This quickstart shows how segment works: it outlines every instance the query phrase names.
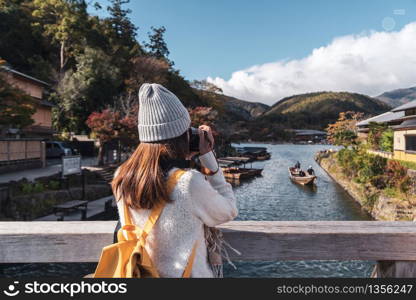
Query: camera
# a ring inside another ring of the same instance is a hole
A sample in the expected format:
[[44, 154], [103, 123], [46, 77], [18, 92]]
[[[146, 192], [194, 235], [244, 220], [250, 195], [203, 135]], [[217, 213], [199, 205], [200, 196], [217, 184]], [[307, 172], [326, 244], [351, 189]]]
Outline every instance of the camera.
[[[189, 142], [190, 152], [199, 152], [199, 145], [200, 141], [199, 130], [198, 128], [190, 127], [189, 130], [189, 135], [190, 139]], [[205, 138], [207, 137], [207, 133], [206, 131], [202, 131], [204, 132], [204, 136]]]

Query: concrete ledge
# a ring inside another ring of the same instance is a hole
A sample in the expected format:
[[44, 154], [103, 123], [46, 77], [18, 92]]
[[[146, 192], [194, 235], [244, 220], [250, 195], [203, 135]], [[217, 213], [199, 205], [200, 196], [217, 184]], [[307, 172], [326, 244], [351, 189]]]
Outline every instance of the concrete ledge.
[[[233, 260], [269, 261], [278, 260], [397, 260], [416, 261], [416, 223], [410, 222], [350, 221], [235, 221], [219, 226], [228, 242], [243, 254], [239, 256], [230, 251]], [[0, 263], [70, 262], [94, 262], [98, 261], [102, 248], [112, 242], [116, 221], [99, 221], [35, 222], [0, 222]]]

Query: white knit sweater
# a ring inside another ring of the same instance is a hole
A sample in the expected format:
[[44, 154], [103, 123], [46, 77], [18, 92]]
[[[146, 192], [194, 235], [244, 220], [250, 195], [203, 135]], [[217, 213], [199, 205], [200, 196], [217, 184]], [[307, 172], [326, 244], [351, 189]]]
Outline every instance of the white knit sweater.
[[[221, 169], [213, 176], [206, 176], [194, 169], [187, 170], [179, 180], [170, 196], [173, 201], [165, 206], [157, 222], [147, 238], [146, 248], [161, 277], [181, 277], [196, 239], [199, 240], [191, 277], [214, 277], [208, 263], [203, 224], [212, 227], [227, 222], [235, 218], [238, 213], [236, 205], [236, 200], [231, 185], [227, 183]], [[142, 228], [147, 220], [151, 210], [144, 209], [138, 210], [129, 208], [132, 220], [135, 224]], [[217, 163], [212, 151], [200, 156], [201, 164], [213, 171], [217, 170]], [[124, 225], [124, 215], [122, 201], [117, 201], [118, 210], [121, 223]], [[177, 169], [173, 168], [169, 171], [169, 175]]]

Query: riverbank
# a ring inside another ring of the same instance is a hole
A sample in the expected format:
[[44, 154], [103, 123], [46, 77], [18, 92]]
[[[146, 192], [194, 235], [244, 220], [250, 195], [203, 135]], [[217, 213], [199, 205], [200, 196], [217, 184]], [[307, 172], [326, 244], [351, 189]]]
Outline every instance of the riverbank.
[[[405, 195], [395, 196], [389, 195], [390, 190], [386, 189], [377, 189], [370, 182], [362, 183], [358, 183], [352, 178], [346, 175], [345, 171], [340, 165], [336, 157], [338, 153], [334, 152], [328, 152], [324, 153], [318, 153], [316, 156], [316, 161], [328, 175], [344, 189], [355, 201], [359, 203], [363, 210], [365, 211], [376, 220], [391, 221], [407, 221], [416, 220], [416, 196], [413, 191]], [[416, 180], [413, 176], [412, 181]]]

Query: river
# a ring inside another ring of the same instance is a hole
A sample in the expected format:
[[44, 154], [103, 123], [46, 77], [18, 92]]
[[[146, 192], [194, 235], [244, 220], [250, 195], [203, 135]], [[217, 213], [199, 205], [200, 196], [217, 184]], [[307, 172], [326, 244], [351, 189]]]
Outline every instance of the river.
[[[370, 220], [370, 218], [351, 197], [336, 183], [328, 175], [314, 160], [315, 153], [324, 149], [335, 148], [328, 145], [294, 145], [290, 144], [276, 145], [252, 144], [239, 144], [235, 146], [266, 146], [271, 154], [271, 159], [263, 162], [254, 162], [252, 167], [260, 167], [264, 168], [261, 176], [234, 188], [238, 202], [239, 214], [237, 220], [289, 221], [352, 220]], [[235, 263], [237, 270], [227, 265], [225, 271], [225, 276], [234, 277], [368, 277], [374, 264], [370, 262], [354, 261], [289, 261], [279, 262], [239, 262]], [[288, 175], [288, 167], [294, 165], [298, 159], [301, 164], [302, 168], [306, 169], [311, 165], [315, 171], [318, 178], [315, 188], [301, 186], [292, 182]]]
[[[264, 168], [262, 176], [253, 179], [234, 187], [238, 203], [239, 213], [237, 220], [262, 220], [266, 221], [277, 220], [283, 221], [322, 220], [370, 220], [369, 216], [362, 211], [356, 202], [317, 165], [313, 158], [317, 151], [333, 147], [326, 145], [289, 145], [240, 144], [237, 146], [265, 146], [272, 155], [270, 160], [252, 163], [253, 167], [260, 167]], [[237, 269], [225, 264], [224, 277], [369, 277], [374, 262], [350, 261], [276, 261], [274, 262], [235, 262]], [[1, 277], [21, 277], [34, 276], [75, 277], [94, 272], [95, 264], [11, 264], [0, 266]], [[315, 188], [303, 187], [293, 183], [288, 179], [288, 167], [294, 164], [298, 159], [305, 170], [310, 164], [315, 170], [318, 180]]]

